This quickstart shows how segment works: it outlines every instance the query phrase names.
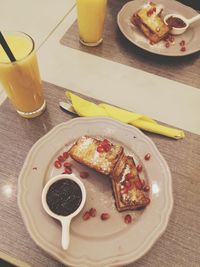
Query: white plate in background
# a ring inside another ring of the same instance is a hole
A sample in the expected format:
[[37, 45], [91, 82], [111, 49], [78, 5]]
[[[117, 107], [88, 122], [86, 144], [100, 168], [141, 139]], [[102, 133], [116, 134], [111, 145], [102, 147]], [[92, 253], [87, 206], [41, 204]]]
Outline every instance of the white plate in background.
[[[175, 40], [173, 45], [170, 42], [170, 47], [168, 48], [165, 47], [165, 42], [161, 40], [161, 41], [156, 44], [151, 45], [148, 38], [135, 26], [131, 23], [131, 19], [134, 13], [138, 11], [147, 1], [145, 0], [135, 0], [129, 2], [125, 4], [119, 12], [117, 19], [118, 25], [121, 31], [128, 40], [137, 46], [149, 52], [161, 55], [170, 56], [183, 56], [191, 54], [200, 50], [200, 38], [199, 40], [200, 32], [200, 22], [196, 22], [189, 27], [184, 34], [178, 36], [174, 36]], [[178, 2], [173, 0], [169, 1], [170, 0], [156, 0], [152, 2], [163, 5], [163, 10], [162, 14], [163, 18], [166, 14], [175, 13], [182, 15], [188, 19], [194, 16], [198, 15], [198, 12], [193, 9]], [[180, 51], [181, 47], [179, 43], [184, 40], [186, 44], [186, 51]]]

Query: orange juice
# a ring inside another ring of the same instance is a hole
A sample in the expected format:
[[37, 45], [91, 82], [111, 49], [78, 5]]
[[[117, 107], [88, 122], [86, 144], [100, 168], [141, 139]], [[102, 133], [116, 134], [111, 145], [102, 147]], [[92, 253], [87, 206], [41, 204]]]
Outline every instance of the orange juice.
[[10, 48], [16, 59], [16, 62], [10, 62], [6, 54], [0, 45], [0, 80], [7, 94], [16, 110], [21, 116], [29, 118], [35, 117], [41, 114], [45, 108], [45, 102], [42, 90], [42, 86], [38, 67], [36, 55], [34, 51], [34, 43], [31, 37], [25, 34], [21, 33], [15, 33], [11, 34], [3, 34]]
[[93, 46], [97, 45], [102, 42], [103, 38], [102, 37], [103, 33], [104, 21], [105, 20], [106, 10], [107, 0], [77, 0], [77, 6], [78, 24], [80, 39], [81, 42], [86, 45]]

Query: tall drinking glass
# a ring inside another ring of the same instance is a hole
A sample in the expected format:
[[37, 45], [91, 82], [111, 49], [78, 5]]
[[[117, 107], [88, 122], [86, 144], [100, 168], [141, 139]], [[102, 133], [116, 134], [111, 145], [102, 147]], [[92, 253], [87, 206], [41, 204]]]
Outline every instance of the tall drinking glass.
[[16, 59], [17, 60], [11, 63], [9, 59], [4, 50], [0, 44], [0, 80], [11, 102], [20, 116], [27, 118], [32, 118], [38, 116], [45, 110], [46, 104], [43, 94], [42, 86], [40, 77], [36, 55], [34, 50], [35, 46], [33, 39], [28, 35], [24, 33], [20, 32], [14, 32], [10, 33], [4, 33], [5, 39]]
[[106, 14], [107, 0], [77, 0], [77, 9], [78, 25], [80, 38], [80, 42], [88, 46], [96, 46], [100, 44], [102, 42], [103, 38], [103, 34], [104, 22]]

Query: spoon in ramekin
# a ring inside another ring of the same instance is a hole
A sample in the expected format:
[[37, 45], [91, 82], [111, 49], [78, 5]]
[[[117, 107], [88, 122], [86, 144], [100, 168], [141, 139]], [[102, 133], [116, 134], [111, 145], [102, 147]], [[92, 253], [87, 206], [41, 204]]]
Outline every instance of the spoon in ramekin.
[[[71, 174], [70, 175], [66, 174], [62, 174], [64, 175], [59, 175], [52, 178], [48, 181], [43, 189], [42, 194], [42, 204], [45, 211], [52, 217], [60, 221], [62, 226], [62, 249], [67, 250], [69, 245], [70, 235], [70, 223], [73, 217], [75, 217], [82, 209], [85, 203], [86, 199], [86, 192], [85, 188], [83, 184], [78, 178]], [[60, 203], [57, 206], [61, 209], [66, 205], [67, 207], [67, 202], [69, 202], [69, 206], [72, 206], [72, 199], [77, 199], [75, 194], [71, 195], [69, 188], [68, 190], [67, 188], [66, 192], [61, 192], [62, 196], [62, 199], [64, 199], [64, 202], [58, 199], [58, 195], [61, 190], [64, 186], [68, 186], [69, 187], [70, 182], [75, 183], [76, 189], [77, 187], [76, 193], [77, 191], [79, 192], [81, 196], [80, 200], [76, 206], [76, 208], [70, 213], [66, 215], [63, 215], [56, 212], [52, 210], [52, 206], [56, 203]], [[48, 197], [49, 192], [53, 190], [53, 189], [55, 190], [54, 195], [56, 198], [51, 201], [52, 204], [53, 205], [49, 204]], [[56, 183], [60, 181], [65, 181], [68, 183], [64, 185], [60, 185], [60, 188], [55, 189]]]
[[179, 35], [184, 33], [190, 25], [191, 24], [199, 20], [200, 20], [200, 14], [199, 14], [195, 16], [190, 19], [187, 19], [183, 16], [179, 14], [168, 14], [164, 17], [164, 21], [168, 26], [168, 24], [167, 20], [171, 17], [176, 18], [179, 20], [181, 20], [183, 25], [186, 25], [182, 27], [175, 27], [172, 25], [171, 24], [172, 28], [170, 31], [171, 34], [175, 35]]

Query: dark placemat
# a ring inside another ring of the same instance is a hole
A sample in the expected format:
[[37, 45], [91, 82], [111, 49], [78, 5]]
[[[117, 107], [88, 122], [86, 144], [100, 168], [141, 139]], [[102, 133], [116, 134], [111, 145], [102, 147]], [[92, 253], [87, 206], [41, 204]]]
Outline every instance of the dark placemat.
[[[45, 95], [47, 102], [47, 110], [39, 117], [30, 120], [19, 117], [7, 100], [0, 107], [0, 189], [2, 189], [0, 196], [0, 227], [1, 231], [0, 238], [0, 251], [19, 259], [29, 264], [33, 267], [60, 266], [64, 266], [52, 258], [35, 244], [25, 228], [24, 224], [17, 206], [17, 188], [18, 176], [28, 152], [34, 143], [56, 125], [76, 117], [61, 111], [58, 105], [58, 101], [65, 101], [64, 89], [48, 83], [44, 83]], [[139, 260], [129, 266], [136, 267], [170, 267], [174, 266], [179, 267], [199, 267], [200, 259], [199, 247], [200, 243], [200, 184], [199, 180], [200, 166], [199, 162], [200, 156], [200, 136], [186, 132], [186, 138], [181, 140], [175, 140], [154, 134], [146, 133], [155, 143], [160, 151], [167, 161], [172, 173], [174, 203], [174, 207], [169, 224], [166, 231], [147, 254]], [[3, 191], [9, 184], [12, 194], [7, 191], [7, 196]]]
[[108, 8], [104, 31], [104, 39], [102, 44], [97, 47], [86, 47], [79, 42], [79, 37], [77, 23], [76, 21], [64, 35], [60, 41], [62, 45], [79, 50], [120, 63], [154, 74], [173, 80], [195, 87], [200, 88], [200, 52], [190, 55], [182, 57], [170, 57], [153, 54], [139, 48], [127, 40], [120, 31], [116, 23], [117, 14], [123, 5], [130, 1], [124, 0], [108, 0]]

